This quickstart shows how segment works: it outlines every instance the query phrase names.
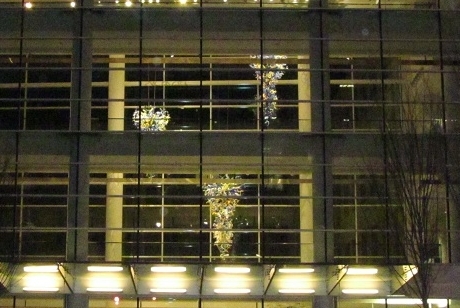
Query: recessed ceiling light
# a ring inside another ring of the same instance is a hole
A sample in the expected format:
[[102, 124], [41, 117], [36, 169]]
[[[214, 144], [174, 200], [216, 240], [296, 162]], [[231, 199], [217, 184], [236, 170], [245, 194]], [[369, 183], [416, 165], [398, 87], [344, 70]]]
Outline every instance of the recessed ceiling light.
[[187, 291], [186, 289], [180, 288], [154, 288], [150, 289], [150, 292], [155, 293], [186, 293]]
[[24, 286], [23, 291], [32, 292], [55, 292], [59, 291], [59, 288], [57, 287], [25, 287]]
[[[377, 299], [376, 298], [375, 303], [380, 304], [387, 305], [385, 304], [392, 305], [422, 305], [422, 303], [421, 299], [413, 298], [384, 298], [382, 299]], [[447, 307], [448, 303], [448, 299], [428, 299], [428, 304], [434, 304], [438, 306], [439, 307]]]
[[154, 266], [152, 267], [151, 268], [151, 272], [164, 273], [171, 273], [184, 272], [186, 271], [186, 267], [184, 266]]
[[281, 273], [293, 273], [291, 274], [298, 273], [310, 273], [314, 272], [314, 269], [312, 268], [280, 268], [278, 271]]
[[248, 273], [250, 272], [250, 268], [246, 267], [216, 267], [214, 268], [215, 272], [222, 273], [239, 274]]
[[39, 266], [26, 266], [24, 267], [24, 271], [30, 273], [45, 273], [58, 272], [58, 266], [56, 265], [41, 265]]
[[88, 266], [87, 269], [88, 271], [93, 272], [118, 272], [123, 271], [123, 267], [121, 266]]
[[113, 288], [109, 287], [92, 287], [85, 289], [90, 292], [114, 292], [118, 293], [123, 291], [123, 289], [122, 288], [118, 288], [114, 287]]
[[288, 294], [308, 294], [315, 293], [315, 290], [313, 289], [309, 289], [300, 288], [296, 289], [279, 289], [278, 291], [279, 293]]
[[376, 289], [344, 289], [343, 288], [342, 293], [347, 294], [378, 294], [378, 290]]
[[373, 275], [378, 273], [378, 269], [376, 268], [348, 268], [345, 272], [349, 275]]
[[247, 294], [251, 292], [251, 290], [249, 289], [244, 289], [246, 288], [241, 289], [237, 288], [223, 288], [219, 289], [214, 289], [214, 293], [221, 294]]

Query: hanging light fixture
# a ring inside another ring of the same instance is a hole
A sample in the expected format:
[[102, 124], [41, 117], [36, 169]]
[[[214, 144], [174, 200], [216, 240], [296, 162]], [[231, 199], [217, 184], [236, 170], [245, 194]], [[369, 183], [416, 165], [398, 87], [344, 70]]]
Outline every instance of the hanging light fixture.
[[[148, 105], [139, 108], [134, 111], [132, 119], [135, 127], [143, 131], [164, 131], [171, 118], [168, 111], [164, 107], [162, 108], [155, 107], [155, 98], [156, 90], [155, 92], [156, 80], [156, 72], [155, 70], [154, 91], [154, 99], [153, 97], [154, 105], [152, 106]], [[150, 101], [150, 91], [149, 87], [150, 83], [150, 66], [149, 68], [148, 77], [148, 81], [147, 100]]]
[[139, 129], [139, 128], [143, 131], [162, 131], [166, 130], [166, 125], [170, 122], [170, 117], [169, 112], [162, 108], [156, 108], [153, 106], [143, 106], [140, 110], [136, 109], [133, 115], [133, 122], [135, 126]]
[[[229, 255], [229, 251], [232, 245], [233, 239], [233, 218], [236, 207], [239, 202], [238, 198], [243, 192], [241, 184], [233, 183], [213, 183], [203, 185], [204, 196], [208, 198], [207, 202], [210, 206], [210, 210], [213, 221], [212, 227], [216, 231], [213, 231], [214, 244], [216, 245], [219, 250], [221, 258], [224, 258]], [[231, 179], [230, 175], [223, 175], [221, 179]]]
[[276, 63], [277, 60], [286, 58], [286, 56], [276, 55], [263, 56], [263, 60], [275, 60], [275, 63], [265, 63], [265, 61], [260, 61], [261, 57], [262, 56], [252, 56], [259, 60], [257, 63], [250, 64], [250, 67], [255, 69], [256, 79], [262, 81], [262, 97], [264, 123], [267, 128], [271, 120], [275, 120], [277, 117], [277, 101], [278, 99], [276, 87], [276, 82], [284, 75], [284, 71], [288, 68], [286, 64]]

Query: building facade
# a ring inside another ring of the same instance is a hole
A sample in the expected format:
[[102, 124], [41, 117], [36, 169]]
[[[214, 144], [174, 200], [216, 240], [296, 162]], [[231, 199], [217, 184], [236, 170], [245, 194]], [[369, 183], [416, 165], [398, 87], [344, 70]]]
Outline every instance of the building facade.
[[77, 1], [0, 1], [0, 156], [2, 164], [0, 206], [1, 307], [316, 307], [419, 306], [420, 287], [411, 288], [427, 267], [431, 269], [429, 305], [435, 307], [456, 306], [460, 297], [455, 278], [460, 271], [458, 190], [460, 111], [460, 2], [456, 0], [233, 0]]

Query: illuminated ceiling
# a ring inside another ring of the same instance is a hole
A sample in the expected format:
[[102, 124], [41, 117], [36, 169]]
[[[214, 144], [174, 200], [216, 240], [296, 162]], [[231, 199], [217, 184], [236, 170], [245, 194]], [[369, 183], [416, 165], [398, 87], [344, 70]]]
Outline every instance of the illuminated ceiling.
[[[407, 285], [411, 283], [410, 279], [416, 271], [411, 271], [408, 266], [361, 266], [327, 265], [252, 265], [227, 263], [219, 264], [124, 264], [105, 263], [101, 264], [77, 263], [26, 263], [16, 264], [0, 263], [0, 271], [8, 270], [12, 272], [5, 284], [9, 292], [14, 295], [32, 296], [43, 295], [59, 297], [64, 294], [89, 294], [92, 298], [121, 296], [130, 297], [167, 299], [172, 297], [183, 300], [192, 299], [229, 300], [279, 300], [294, 301], [314, 295], [336, 296], [344, 299], [363, 298], [387, 298], [396, 301], [395, 295], [400, 302], [404, 287], [401, 283], [400, 277], [407, 277]], [[432, 298], [460, 298], [460, 291], [457, 286], [456, 278], [460, 273], [460, 266], [445, 264], [433, 264], [437, 277], [432, 286]], [[443, 308], [444, 301], [433, 303]]]
[[[306, 266], [278, 267], [274, 265], [213, 265], [179, 264], [169, 265], [133, 264], [129, 265], [72, 263], [61, 263], [57, 264], [26, 264], [14, 265], [15, 271], [7, 285], [10, 292], [14, 294], [29, 293], [65, 294], [76, 293], [83, 293], [99, 295], [116, 295], [150, 297], [174, 296], [180, 298], [231, 298], [236, 296], [240, 298], [277, 298], [284, 296], [289, 298], [308, 295], [344, 295], [347, 290], [357, 294], [385, 296], [394, 292], [391, 287], [392, 280], [388, 268], [351, 268], [344, 266]], [[352, 270], [360, 270], [353, 274]]]

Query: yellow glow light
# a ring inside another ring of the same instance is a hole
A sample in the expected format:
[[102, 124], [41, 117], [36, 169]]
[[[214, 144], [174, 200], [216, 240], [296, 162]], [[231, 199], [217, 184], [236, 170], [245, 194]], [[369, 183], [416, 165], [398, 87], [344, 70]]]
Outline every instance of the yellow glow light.
[[312, 268], [280, 268], [278, 271], [281, 273], [288, 273], [292, 274], [301, 273], [310, 273], [314, 272], [314, 269]]
[[310, 289], [298, 288], [296, 289], [279, 289], [278, 292], [284, 294], [310, 294], [315, 293], [315, 291], [314, 289]]
[[186, 271], [186, 267], [184, 266], [155, 266], [151, 267], [151, 269], [152, 272], [163, 273], [173, 273], [184, 272]]
[[150, 292], [155, 293], [186, 293], [187, 291], [186, 289], [178, 288], [154, 288], [150, 289]]
[[[413, 298], [388, 298], [386, 299], [378, 299], [374, 302], [380, 304], [397, 305], [422, 305], [422, 303], [421, 299]], [[448, 301], [447, 299], [428, 299], [428, 303], [437, 305], [439, 307], [447, 307]]]
[[238, 288], [225, 289], [221, 288], [223, 289], [214, 289], [214, 293], [219, 294], [247, 294], [251, 292], [251, 290], [249, 289], [236, 289]]
[[86, 291], [91, 292], [114, 292], [118, 293], [123, 291], [123, 289], [121, 288], [102, 287], [101, 287], [91, 287], [86, 289], [88, 290]]
[[343, 288], [342, 293], [347, 294], [378, 294], [378, 290], [376, 289], [344, 289]]
[[57, 287], [25, 287], [24, 286], [23, 291], [32, 292], [55, 292], [59, 291], [59, 288]]
[[378, 269], [376, 268], [347, 268], [349, 269], [345, 272], [349, 275], [374, 275], [378, 273]]
[[26, 266], [24, 267], [24, 271], [30, 273], [47, 273], [58, 272], [58, 266], [56, 265], [42, 265], [40, 266]]
[[88, 266], [87, 269], [88, 271], [93, 272], [119, 272], [123, 270], [123, 267], [121, 266]]
[[250, 272], [250, 268], [246, 267], [215, 267], [214, 271], [220, 273], [239, 274], [243, 274], [248, 273]]

